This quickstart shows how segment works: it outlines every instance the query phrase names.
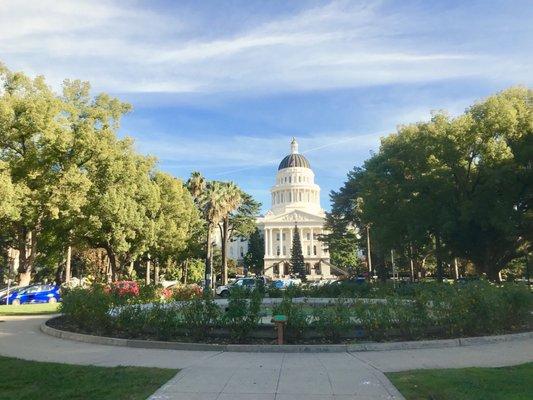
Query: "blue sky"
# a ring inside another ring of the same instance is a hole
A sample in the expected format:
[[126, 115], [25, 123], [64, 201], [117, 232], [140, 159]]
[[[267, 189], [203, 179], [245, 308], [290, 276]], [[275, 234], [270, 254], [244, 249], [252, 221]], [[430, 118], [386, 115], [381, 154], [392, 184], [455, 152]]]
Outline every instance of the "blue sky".
[[300, 150], [308, 156], [322, 190], [322, 206], [329, 209], [329, 191], [341, 186], [348, 170], [361, 163], [379, 147], [379, 138], [395, 130], [398, 124], [428, 119], [432, 110], [445, 109], [455, 115], [475, 101], [514, 84], [532, 85], [533, 11], [532, 1], [143, 1], [19, 1], [0, 0], [0, 60], [10, 68], [44, 76], [56, 88], [64, 78], [78, 78], [91, 81], [95, 93], [105, 90], [132, 104], [135, 110], [122, 121], [121, 134], [135, 137], [137, 150], [159, 157], [161, 169], [186, 179], [192, 170], [199, 170], [211, 179], [232, 180], [263, 202], [265, 211], [269, 206], [269, 192], [279, 162], [288, 151], [290, 138], [295, 135], [300, 143]]

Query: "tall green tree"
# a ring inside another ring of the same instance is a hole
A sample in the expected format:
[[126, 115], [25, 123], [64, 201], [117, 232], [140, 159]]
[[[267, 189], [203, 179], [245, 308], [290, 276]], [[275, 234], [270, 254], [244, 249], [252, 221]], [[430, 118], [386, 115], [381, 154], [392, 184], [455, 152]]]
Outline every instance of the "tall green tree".
[[301, 240], [298, 228], [296, 224], [293, 235], [293, 241], [291, 251], [291, 259], [290, 264], [292, 273], [302, 280], [302, 282], [306, 282], [307, 278], [305, 262], [302, 250]]
[[227, 260], [227, 244], [230, 239], [233, 228], [230, 224], [230, 215], [237, 210], [242, 202], [242, 191], [232, 182], [222, 183], [223, 187], [223, 192], [222, 201], [224, 210], [223, 211], [223, 215], [219, 225], [221, 236], [221, 259], [222, 269], [221, 273], [223, 286], [227, 284], [228, 273]]
[[499, 280], [498, 272], [512, 260], [526, 253], [531, 246], [531, 220], [530, 201], [532, 197], [530, 152], [533, 132], [532, 91], [524, 88], [512, 88], [475, 104], [462, 115], [453, 119], [443, 112], [435, 113], [430, 121], [400, 127], [397, 133], [383, 139], [379, 152], [365, 162], [363, 167], [351, 172], [343, 188], [333, 195], [333, 209], [362, 230], [370, 225], [375, 250], [384, 260], [392, 248], [404, 258], [422, 265], [430, 253], [435, 260], [437, 278], [442, 280], [445, 265], [457, 257], [472, 261], [480, 273], [484, 273], [492, 280]]
[[[238, 198], [239, 202], [238, 206], [227, 214], [220, 225], [222, 248], [222, 270], [223, 284], [227, 284], [227, 243], [233, 238], [238, 237], [248, 239], [257, 228], [256, 220], [260, 210], [261, 204], [253, 199], [254, 198], [237, 187], [239, 193]], [[234, 200], [238, 200], [236, 194]], [[233, 206], [236, 203], [229, 203]]]
[[19, 206], [20, 217], [4, 230], [20, 253], [19, 274], [19, 284], [28, 284], [38, 255], [38, 243], [47, 220], [70, 219], [76, 216], [86, 202], [86, 196], [91, 184], [83, 167], [93, 154], [92, 144], [101, 136], [113, 132], [113, 121], [116, 114], [126, 111], [127, 107], [104, 95], [99, 96], [88, 104], [84, 103], [84, 95], [88, 89], [77, 81], [64, 83], [62, 96], [56, 95], [46, 84], [42, 76], [32, 79], [21, 73], [14, 73], [0, 66], [0, 160], [7, 164], [13, 184], [25, 192]]
[[247, 253], [245, 255], [243, 261], [246, 271], [250, 271], [257, 275], [262, 274], [264, 266], [264, 254], [265, 256], [264, 240], [259, 231], [257, 227], [249, 237]]
[[[168, 174], [161, 172], [156, 172], [153, 180], [157, 187], [159, 194], [159, 203], [158, 208], [153, 217], [155, 221], [155, 238], [149, 246], [148, 251], [150, 256], [150, 260], [161, 265], [168, 265], [173, 262], [176, 263], [180, 262], [181, 254], [186, 251], [192, 237], [195, 233], [200, 223], [199, 218], [199, 213], [194, 205], [192, 196], [181, 181]], [[148, 259], [145, 263], [148, 269]]]

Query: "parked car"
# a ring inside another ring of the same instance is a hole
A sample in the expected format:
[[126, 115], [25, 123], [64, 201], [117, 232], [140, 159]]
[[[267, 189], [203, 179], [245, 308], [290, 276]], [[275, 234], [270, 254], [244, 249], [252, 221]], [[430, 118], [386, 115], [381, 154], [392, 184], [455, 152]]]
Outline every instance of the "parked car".
[[218, 286], [215, 291], [218, 296], [224, 297], [228, 297], [231, 290], [237, 287], [247, 288], [248, 289], [253, 290], [260, 286], [265, 284], [265, 279], [261, 277], [249, 277], [247, 278], [240, 278], [231, 284]]
[[38, 284], [20, 288], [10, 291], [9, 296], [6, 295], [0, 299], [0, 304], [6, 304], [17, 305], [31, 303], [55, 303], [61, 300], [60, 291], [60, 287], [52, 284]]
[[273, 288], [280, 289], [285, 289], [291, 286], [296, 286], [302, 284], [301, 279], [295, 278], [290, 278], [286, 279], [279, 279], [272, 281], [271, 285]]
[[7, 287], [2, 288], [0, 291], [0, 304], [7, 304], [6, 301], [8, 293], [10, 294], [10, 298], [12, 293], [22, 290], [29, 286], [22, 286], [14, 285], [9, 287], [9, 292]]
[[335, 282], [337, 282], [337, 279], [333, 278], [329, 279], [323, 279], [316, 281], [312, 282], [310, 285], [310, 287], [321, 287], [327, 285], [329, 285]]

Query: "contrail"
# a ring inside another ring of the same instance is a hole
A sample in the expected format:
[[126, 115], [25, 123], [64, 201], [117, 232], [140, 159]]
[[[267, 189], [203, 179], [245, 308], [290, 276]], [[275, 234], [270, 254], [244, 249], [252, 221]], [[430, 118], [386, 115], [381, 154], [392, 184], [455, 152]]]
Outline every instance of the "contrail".
[[[387, 133], [388, 131], [375, 132], [377, 133], [354, 136], [344, 139], [333, 142], [331, 142], [312, 148], [306, 150], [301, 152], [301, 154], [306, 154], [318, 150], [329, 147], [334, 146], [353, 141], [353, 140], [360, 139], [363, 137], [368, 136], [382, 135]], [[279, 159], [272, 159], [274, 160], [267, 161], [244, 167], [226, 171], [220, 172], [212, 175], [218, 176], [230, 174], [249, 170], [272, 164], [279, 162]]]

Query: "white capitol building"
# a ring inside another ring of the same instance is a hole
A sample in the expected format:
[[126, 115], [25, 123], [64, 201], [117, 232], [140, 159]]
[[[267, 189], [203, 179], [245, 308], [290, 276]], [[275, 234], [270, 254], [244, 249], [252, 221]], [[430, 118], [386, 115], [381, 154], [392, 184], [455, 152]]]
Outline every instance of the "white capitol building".
[[[331, 277], [331, 268], [329, 254], [322, 242], [317, 239], [324, 231], [325, 213], [320, 204], [320, 188], [314, 181], [315, 176], [307, 159], [298, 152], [298, 144], [293, 137], [291, 144], [291, 153], [284, 158], [279, 165], [274, 186], [271, 189], [271, 209], [263, 216], [258, 218], [257, 223], [264, 239], [265, 248], [264, 263], [264, 275], [273, 279], [286, 277], [290, 275], [290, 259], [294, 229], [298, 229], [302, 245], [302, 249], [307, 269], [307, 280], [317, 280]], [[239, 262], [247, 251], [247, 242], [241, 239], [237, 239], [229, 244], [229, 257]]]

